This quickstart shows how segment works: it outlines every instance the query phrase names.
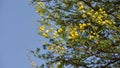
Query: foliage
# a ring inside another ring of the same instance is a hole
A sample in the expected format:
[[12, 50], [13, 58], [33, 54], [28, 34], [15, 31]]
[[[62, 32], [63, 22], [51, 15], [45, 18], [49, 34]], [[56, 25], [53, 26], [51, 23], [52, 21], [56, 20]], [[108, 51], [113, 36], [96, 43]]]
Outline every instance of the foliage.
[[[111, 67], [120, 67], [120, 5], [120, 1], [118, 0], [71, 0], [36, 0], [32, 2], [32, 4], [35, 8], [38, 15], [39, 13], [40, 17], [40, 21], [39, 19], [41, 25], [39, 29], [39, 35], [49, 39], [49, 42], [46, 42], [43, 46], [44, 49], [48, 51], [44, 54], [39, 54], [38, 51], [36, 55], [36, 51], [32, 51], [33, 54], [37, 57], [41, 59], [47, 59], [46, 64], [43, 64], [42, 67], [46, 66], [45, 65], [49, 68], [51, 67], [62, 68], [71, 66], [72, 68], [76, 68], [80, 67], [87, 68], [91, 67], [95, 68], [100, 67], [100, 68]], [[38, 65], [36, 68], [39, 67]]]

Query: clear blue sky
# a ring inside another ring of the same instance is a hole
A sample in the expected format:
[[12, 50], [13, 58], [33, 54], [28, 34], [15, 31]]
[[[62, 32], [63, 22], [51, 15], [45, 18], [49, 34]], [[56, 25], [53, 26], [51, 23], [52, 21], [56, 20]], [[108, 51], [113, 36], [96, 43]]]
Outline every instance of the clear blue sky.
[[28, 60], [26, 54], [27, 56], [27, 50], [25, 49], [35, 49], [36, 47], [40, 47], [41, 45], [42, 44], [38, 41], [42, 38], [39, 36], [38, 36], [37, 32], [38, 32], [37, 28], [37, 24], [32, 22], [34, 21], [34, 22], [38, 19], [39, 19], [38, 15], [36, 14], [34, 9], [33, 7], [29, 5], [29, 0], [0, 0], [0, 68], [30, 68], [30, 64]]

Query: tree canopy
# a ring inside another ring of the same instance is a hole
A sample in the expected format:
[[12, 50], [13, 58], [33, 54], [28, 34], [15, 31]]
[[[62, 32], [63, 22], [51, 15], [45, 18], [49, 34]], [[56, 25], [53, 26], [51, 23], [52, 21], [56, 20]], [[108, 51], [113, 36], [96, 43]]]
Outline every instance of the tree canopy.
[[39, 28], [39, 35], [49, 39], [49, 42], [47, 42], [43, 45], [43, 49], [45, 49], [47, 53], [41, 54], [38, 52], [42, 49], [37, 48], [36, 51], [31, 51], [35, 56], [41, 59], [45, 59], [46, 60], [46, 64], [42, 64], [41, 66], [36, 66], [36, 68], [48, 67], [49, 68], [53, 67], [58, 68], [62, 68], [66, 67], [70, 68], [80, 68], [78, 67], [87, 68], [102, 68], [111, 67], [109, 68], [116, 67], [120, 67], [120, 0], [36, 0], [32, 1], [32, 4], [36, 10], [37, 14], [41, 15], [40, 16], [39, 22], [41, 25]]

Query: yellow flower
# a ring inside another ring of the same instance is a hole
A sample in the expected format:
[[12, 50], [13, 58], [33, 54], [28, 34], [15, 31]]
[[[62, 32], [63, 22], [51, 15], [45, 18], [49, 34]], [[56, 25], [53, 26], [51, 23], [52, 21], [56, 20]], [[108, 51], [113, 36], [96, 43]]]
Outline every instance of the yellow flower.
[[78, 2], [77, 5], [81, 5], [82, 3], [83, 2]]
[[85, 30], [83, 29], [79, 30], [83, 33]]
[[106, 12], [104, 15], [105, 16], [107, 16]]
[[93, 31], [90, 31], [90, 33], [93, 33]]
[[88, 16], [89, 15], [93, 14], [91, 12], [87, 12]]
[[56, 47], [56, 44], [52, 44], [53, 47]]
[[76, 30], [77, 29], [73, 29], [70, 33], [68, 37], [69, 39], [73, 39], [77, 37], [78, 36], [79, 36], [78, 32], [74, 30]]
[[86, 27], [86, 25], [87, 24], [83, 23], [83, 26]]
[[43, 26], [42, 25], [39, 29], [41, 33], [43, 31], [45, 27]]
[[47, 33], [50, 31], [48, 30], [44, 31]]
[[58, 53], [58, 50], [56, 49], [53, 51], [56, 53]]
[[84, 14], [82, 14], [82, 17], [85, 18], [87, 16]]
[[96, 36], [99, 37], [99, 35]]
[[63, 31], [62, 28], [59, 28], [58, 31], [59, 33]]
[[93, 35], [96, 35], [96, 33], [93, 33]]
[[39, 13], [41, 11], [37, 10], [36, 9], [36, 13]]
[[73, 33], [69, 34], [73, 37], [75, 36]]
[[72, 39], [72, 37], [70, 36], [67, 37], [70, 39]]
[[96, 16], [94, 15], [91, 16], [94, 18], [96, 18]]
[[57, 47], [61, 50], [64, 50], [64, 47], [60, 46]]
[[53, 36], [56, 36], [56, 33], [53, 33]]
[[102, 12], [104, 10], [101, 8], [98, 10]]
[[54, 29], [52, 28], [48, 29], [50, 30], [50, 32]]
[[92, 23], [87, 23], [87, 26], [90, 26], [91, 24]]
[[32, 60], [31, 64], [33, 68], [35, 65], [35, 64]]
[[75, 32], [75, 36], [79, 36], [78, 32]]
[[104, 20], [102, 23], [103, 25], [107, 23], [105, 22]]
[[93, 34], [92, 36], [91, 34], [89, 38], [90, 40], [94, 38]]
[[82, 24], [79, 24], [80, 27]]
[[83, 24], [82, 26], [81, 24], [80, 29], [82, 29], [83, 31], [84, 28]]
[[48, 50], [51, 50], [51, 46], [48, 46]]
[[82, 6], [79, 6], [78, 10], [83, 10], [85, 8], [84, 5], [80, 5]]
[[57, 34], [57, 31], [53, 32]]
[[84, 28], [88, 25], [84, 23], [83, 24], [79, 24], [80, 29], [84, 30]]
[[44, 6], [44, 3], [42, 2], [37, 2], [38, 5], [43, 6]]
[[95, 12], [95, 15], [98, 15], [98, 12]]
[[53, 36], [55, 39], [57, 35], [57, 31], [54, 31]]
[[43, 33], [43, 36], [48, 37], [48, 33]]
[[43, 13], [40, 13], [40, 16], [43, 16]]
[[81, 10], [83, 14], [84, 12], [85, 14], [85, 10]]
[[76, 37], [74, 36], [76, 35], [72, 34], [67, 37], [70, 39], [74, 39]]
[[61, 50], [65, 50], [65, 48], [63, 47], [61, 47]]
[[100, 22], [103, 22], [99, 20], [98, 23], [99, 24], [103, 24]]
[[74, 31], [78, 30], [76, 29], [78, 28], [73, 28]]

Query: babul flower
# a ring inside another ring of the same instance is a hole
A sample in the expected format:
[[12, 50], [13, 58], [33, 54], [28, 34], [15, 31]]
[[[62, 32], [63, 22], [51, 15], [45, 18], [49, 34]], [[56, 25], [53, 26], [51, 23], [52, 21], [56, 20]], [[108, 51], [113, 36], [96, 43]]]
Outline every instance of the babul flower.
[[38, 5], [43, 6], [44, 6], [44, 2], [37, 2]]
[[56, 49], [53, 51], [56, 53], [58, 53], [58, 50]]
[[81, 28], [80, 32], [84, 32], [86, 30], [82, 29]]
[[43, 33], [43, 36], [48, 37], [48, 33]]
[[35, 62], [32, 61], [31, 63], [32, 67], [35, 67]]
[[67, 37], [70, 39], [72, 39], [72, 37], [70, 36]]
[[79, 36], [78, 32], [76, 30], [78, 29], [74, 28], [73, 29], [70, 33], [68, 37], [69, 39], [73, 39], [77, 37], [78, 36]]
[[86, 7], [84, 5], [80, 5], [78, 9], [78, 10], [82, 10]]
[[48, 46], [48, 50], [51, 50], [51, 46]]
[[87, 16], [84, 14], [82, 14], [82, 18], [85, 18]]
[[89, 39], [91, 40], [95, 37], [93, 35], [90, 35]]
[[56, 44], [52, 44], [52, 45], [55, 49], [56, 45]]
[[43, 26], [42, 25], [39, 29], [41, 33], [43, 31], [45, 27]]
[[91, 24], [92, 23], [87, 23], [87, 26], [90, 26]]
[[52, 28], [48, 29], [50, 30], [50, 32], [54, 29]]
[[80, 30], [84, 30], [84, 28], [88, 25], [84, 23], [80, 24], [79, 23]]
[[51, 31], [47, 30], [44, 32], [48, 33]]
[[53, 36], [55, 39], [57, 35], [57, 31], [54, 31]]
[[61, 50], [64, 50], [65, 48], [61, 46], [59, 46], [57, 47]]
[[63, 31], [62, 28], [59, 28], [58, 31], [59, 33]]
[[75, 36], [79, 36], [78, 32], [75, 32]]

